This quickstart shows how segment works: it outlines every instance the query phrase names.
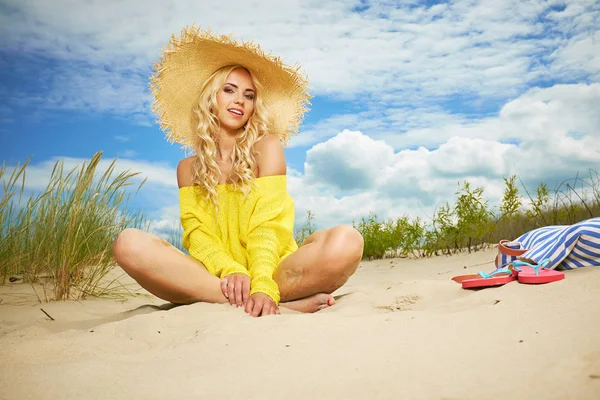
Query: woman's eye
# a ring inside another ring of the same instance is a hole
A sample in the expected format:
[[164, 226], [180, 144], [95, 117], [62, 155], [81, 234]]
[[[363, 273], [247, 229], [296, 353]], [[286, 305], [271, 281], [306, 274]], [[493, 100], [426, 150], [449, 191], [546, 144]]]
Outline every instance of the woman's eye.
[[252, 100], [254, 99], [254, 95], [250, 94], [249, 94], [245, 96], [247, 99]]
[[233, 90], [230, 88], [226, 88], [225, 87], [224, 92], [229, 93], [233, 93]]

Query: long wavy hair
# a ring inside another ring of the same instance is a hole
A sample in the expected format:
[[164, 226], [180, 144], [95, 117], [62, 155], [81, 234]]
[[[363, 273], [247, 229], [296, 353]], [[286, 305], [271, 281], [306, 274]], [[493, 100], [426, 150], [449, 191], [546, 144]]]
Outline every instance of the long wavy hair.
[[216, 114], [217, 106], [217, 94], [223, 87], [229, 74], [234, 70], [239, 68], [245, 70], [249, 73], [255, 87], [254, 110], [248, 121], [235, 138], [235, 142], [231, 156], [232, 166], [231, 173], [226, 182], [234, 184], [235, 190], [241, 190], [247, 197], [254, 177], [253, 172], [256, 166], [256, 158], [252, 150], [254, 143], [267, 134], [268, 111], [261, 98], [262, 87], [258, 81], [246, 68], [240, 65], [230, 65], [219, 69], [208, 78], [202, 87], [195, 106], [192, 111], [192, 126], [196, 126], [196, 133], [193, 144], [196, 151], [196, 156], [192, 164], [193, 185], [200, 186], [207, 200], [215, 205], [215, 212], [218, 208], [217, 187], [221, 173], [217, 161], [220, 123]]

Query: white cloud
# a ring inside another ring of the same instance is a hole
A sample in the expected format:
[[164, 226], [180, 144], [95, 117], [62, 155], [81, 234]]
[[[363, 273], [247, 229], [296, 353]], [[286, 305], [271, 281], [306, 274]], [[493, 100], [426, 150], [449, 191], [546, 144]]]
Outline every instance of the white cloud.
[[[290, 181], [290, 191], [297, 195], [296, 203], [301, 219], [306, 209], [314, 212], [318, 223], [326, 227], [349, 221], [374, 210], [381, 218], [396, 217], [405, 213], [414, 216], [432, 215], [433, 210], [447, 201], [452, 202], [458, 181], [469, 181], [472, 185], [485, 187], [485, 196], [494, 205], [501, 199], [504, 184], [502, 178], [516, 174], [531, 191], [541, 182], [549, 183], [551, 189], [564, 180], [586, 175], [600, 164], [600, 119], [596, 105], [600, 103], [600, 84], [577, 85], [559, 85], [545, 89], [535, 89], [506, 104], [498, 116], [470, 122], [465, 127], [458, 124], [439, 127], [442, 132], [450, 131], [453, 135], [437, 135], [435, 143], [441, 142], [437, 148], [431, 150], [421, 147], [396, 151], [388, 140], [396, 136], [387, 136], [385, 141], [376, 140], [360, 132], [344, 130], [326, 142], [318, 144], [308, 151], [304, 177], [296, 173]], [[502, 142], [508, 139], [519, 139], [512, 143]]]
[[[128, 171], [132, 173], [140, 173], [132, 178], [132, 182], [141, 183], [142, 180], [146, 179], [146, 186], [155, 186], [162, 190], [177, 190], [176, 169], [163, 163], [157, 163], [144, 161], [124, 159], [118, 159], [115, 163], [114, 170], [111, 176], [114, 178], [120, 174]], [[79, 171], [84, 163], [89, 166], [90, 159], [63, 157], [56, 156], [51, 159], [38, 162], [34, 160], [27, 165], [25, 187], [29, 191], [38, 191], [46, 189], [56, 162], [62, 162], [63, 168], [63, 178], [71, 171], [75, 169]], [[96, 170], [96, 177], [99, 178], [108, 168], [113, 161], [105, 158], [102, 158], [99, 163]], [[7, 166], [5, 178], [11, 174], [16, 166]]]
[[[130, 121], [138, 125], [150, 125], [155, 119], [150, 110], [151, 96], [147, 88], [146, 80], [149, 73], [134, 72], [123, 74], [122, 71], [108, 70], [103, 66], [78, 63], [74, 64], [54, 66], [44, 65], [38, 60], [30, 63], [37, 65], [36, 73], [23, 73], [22, 77], [26, 83], [6, 94], [10, 99], [7, 104], [26, 109], [28, 115], [35, 113], [42, 114], [45, 119], [50, 118], [52, 111], [61, 110], [83, 112], [90, 114], [105, 113], [120, 117], [125, 117]], [[27, 92], [25, 87], [33, 87], [35, 92]], [[39, 69], [44, 72], [38, 74]], [[8, 90], [0, 88], [3, 92]]]
[[517, 147], [509, 144], [504, 144], [492, 141], [475, 138], [467, 138], [453, 137], [446, 143], [441, 146], [434, 152], [436, 156], [431, 162], [431, 166], [434, 171], [445, 177], [459, 177], [473, 175], [482, 175], [490, 177], [501, 177], [508, 172], [507, 161], [510, 151]]
[[123, 75], [117, 72], [96, 67], [82, 66], [58, 67], [50, 80], [51, 89], [49, 94], [40, 106], [50, 109], [79, 110], [89, 112], [110, 113], [116, 115], [127, 115], [146, 114], [146, 118], [151, 121], [152, 117], [149, 113], [149, 107], [152, 99], [147, 90], [146, 74], [135, 74]]
[[[418, 145], [429, 147], [437, 147], [453, 137], [465, 137], [501, 141], [520, 141], [555, 135], [562, 137], [562, 132], [569, 131], [585, 132], [586, 134], [596, 138], [600, 135], [600, 116], [596, 111], [600, 96], [600, 83], [588, 84], [556, 85], [549, 88], [534, 88], [502, 106], [498, 115], [476, 120], [457, 121], [448, 124], [425, 128], [411, 129], [401, 134], [388, 131], [381, 134], [373, 134], [374, 137], [383, 139], [395, 148], [403, 148]], [[551, 151], [550, 156], [560, 148], [550, 145], [548, 149], [539, 148], [540, 153], [546, 150]], [[585, 150], [582, 154], [587, 154], [589, 150]]]
[[173, 204], [173, 205], [162, 207], [155, 212], [156, 218], [150, 220], [150, 231], [156, 235], [160, 236], [172, 242], [178, 238], [182, 231], [180, 220], [180, 208], [178, 204]]
[[552, 69], [554, 73], [563, 77], [568, 78], [571, 71], [577, 71], [579, 76], [587, 74], [595, 81], [600, 80], [600, 31], [579, 34], [566, 42], [564, 46], [556, 49], [550, 56], [553, 61]]
[[357, 114], [344, 114], [340, 115], [335, 115], [329, 118], [323, 119], [309, 127], [305, 124], [301, 127], [299, 135], [292, 137], [289, 142], [289, 147], [296, 147], [312, 145], [334, 136], [343, 129], [349, 126], [359, 129], [360, 123], [368, 120], [366, 118], [362, 118]]
[[350, 129], [365, 132], [372, 136], [382, 135], [388, 132], [399, 134], [410, 130], [425, 129], [435, 129], [453, 124], [463, 125], [469, 122], [469, 117], [456, 113], [452, 115], [439, 106], [418, 107], [396, 106], [393, 99], [383, 98], [382, 103], [390, 102], [387, 104], [370, 104], [366, 110], [352, 114], [338, 114], [320, 120], [316, 123], [311, 125], [304, 124], [299, 135], [293, 137], [289, 143], [290, 147], [306, 146], [321, 142], [334, 136], [344, 129]]
[[[487, 113], [482, 116], [457, 114], [444, 111], [441, 107], [411, 108], [376, 108], [350, 116], [346, 114], [325, 119], [303, 131], [289, 142], [291, 146], [306, 145], [317, 138], [324, 140], [331, 137], [345, 129], [358, 130], [376, 139], [381, 139], [396, 149], [415, 148], [422, 146], [429, 148], [437, 148], [454, 137], [475, 138], [504, 142], [517, 142], [527, 138], [531, 139], [568, 131], [574, 134], [580, 132], [595, 138], [600, 135], [600, 113], [596, 112], [600, 99], [600, 83], [582, 84], [560, 84], [545, 88], [533, 88], [500, 106], [499, 113]], [[552, 156], [556, 150], [555, 145], [548, 148], [539, 148], [540, 152], [548, 150]], [[591, 149], [587, 149], [575, 157], [586, 157]], [[308, 132], [309, 138], [301, 138]]]
[[377, 142], [357, 131], [344, 130], [337, 136], [324, 143], [317, 144], [307, 152], [305, 167], [305, 171], [307, 183], [320, 182], [335, 186], [342, 190], [367, 190], [376, 185], [382, 169], [393, 159], [393, 149], [381, 141]]
[[125, 150], [119, 155], [126, 158], [131, 158], [135, 157], [138, 153], [137, 151], [133, 150]]
[[351, 99], [360, 104], [429, 107], [440, 99], [455, 95], [477, 98], [504, 98], [517, 96], [534, 81], [561, 78], [571, 82], [583, 79], [597, 79], [597, 39], [600, 23], [600, 12], [595, 1], [567, 1], [565, 9], [558, 8], [559, 2], [505, 0], [492, 2], [465, 0], [428, 7], [419, 3], [382, 3], [371, 5], [362, 13], [352, 12], [352, 8], [362, 4], [343, 1], [287, 1], [285, 7], [274, 8], [269, 0], [246, 3], [236, 10], [244, 19], [231, 18], [229, 3], [205, 4], [191, 0], [175, 2], [149, 1], [142, 4], [133, 0], [117, 2], [20, 0], [5, 2], [6, 11], [0, 18], [0, 44], [5, 51], [23, 50], [28, 53], [67, 61], [77, 68], [59, 70], [50, 87], [51, 96], [42, 96], [44, 100], [61, 107], [97, 110], [118, 114], [148, 113], [149, 96], [146, 85], [151, 63], [156, 60], [171, 34], [193, 22], [221, 33], [234, 32], [237, 38], [254, 40], [291, 64], [300, 63], [307, 74], [315, 94]]

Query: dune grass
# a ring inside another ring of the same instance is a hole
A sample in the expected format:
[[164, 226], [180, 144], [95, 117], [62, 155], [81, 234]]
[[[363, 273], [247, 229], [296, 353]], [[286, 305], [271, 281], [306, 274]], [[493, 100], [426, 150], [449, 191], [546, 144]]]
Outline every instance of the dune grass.
[[25, 282], [42, 284], [43, 294], [38, 294], [39, 301], [73, 299], [82, 299], [89, 295], [97, 296], [110, 294], [114, 281], [104, 282], [106, 275], [114, 264], [112, 253], [112, 241], [120, 231], [128, 227], [142, 227], [145, 217], [141, 212], [131, 212], [128, 207], [130, 196], [124, 189], [133, 184], [131, 180], [138, 173], [122, 172], [115, 176], [115, 159], [97, 180], [95, 174], [103, 153], [98, 152], [87, 162], [65, 174], [63, 161], [56, 161], [46, 189], [40, 193], [35, 193], [25, 199], [25, 181], [28, 162], [15, 168], [9, 176], [5, 177], [7, 171], [3, 163], [0, 169], [0, 179], [3, 183], [3, 191], [0, 203], [0, 278], [3, 284], [11, 277], [21, 277]]
[[172, 245], [184, 253], [189, 254], [187, 250], [183, 245], [183, 229], [178, 220], [170, 226], [165, 233], [166, 235], [165, 239]]
[[[587, 176], [577, 176], [561, 183], [554, 191], [550, 191], [545, 183], [542, 183], [532, 192], [514, 176], [504, 178], [505, 190], [498, 207], [491, 207], [488, 200], [484, 198], [484, 189], [480, 187], [474, 188], [467, 182], [459, 183], [454, 204], [446, 203], [439, 207], [427, 221], [419, 218], [411, 219], [407, 216], [381, 221], [374, 212], [357, 222], [353, 221], [353, 226], [361, 233], [364, 239], [363, 259], [376, 259], [388, 256], [401, 257], [426, 257], [436, 255], [450, 255], [462, 251], [473, 252], [496, 244], [502, 239], [515, 239], [522, 234], [538, 227], [552, 225], [568, 225], [584, 220], [600, 216], [600, 173], [590, 170]], [[313, 232], [316, 228], [313, 212], [307, 211], [311, 218], [300, 228], [296, 230], [296, 239], [300, 244], [307, 232]], [[523, 206], [527, 199], [528, 207]]]

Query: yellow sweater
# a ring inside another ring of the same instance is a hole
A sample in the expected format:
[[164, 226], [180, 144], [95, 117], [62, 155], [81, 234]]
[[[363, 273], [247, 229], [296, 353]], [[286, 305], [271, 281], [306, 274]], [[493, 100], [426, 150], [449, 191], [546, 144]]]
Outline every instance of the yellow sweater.
[[191, 256], [203, 263], [210, 273], [221, 278], [232, 273], [242, 273], [251, 277], [251, 286], [250, 295], [260, 292], [268, 295], [278, 304], [280, 300], [279, 288], [273, 278], [273, 273], [282, 260], [298, 248], [293, 236], [294, 216], [294, 202], [287, 191], [285, 175], [258, 177], [247, 198], [231, 184], [221, 184], [217, 186], [218, 202], [219, 206], [217, 219], [214, 218], [214, 205], [206, 200], [197, 186], [180, 187], [180, 213], [183, 230], [183, 244]]

